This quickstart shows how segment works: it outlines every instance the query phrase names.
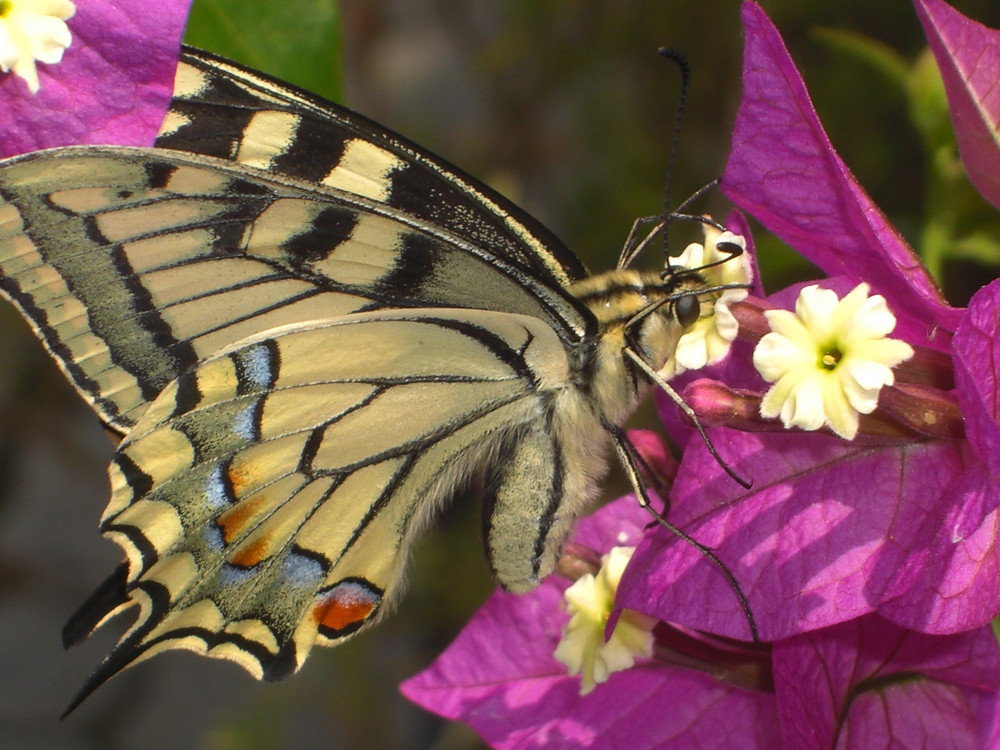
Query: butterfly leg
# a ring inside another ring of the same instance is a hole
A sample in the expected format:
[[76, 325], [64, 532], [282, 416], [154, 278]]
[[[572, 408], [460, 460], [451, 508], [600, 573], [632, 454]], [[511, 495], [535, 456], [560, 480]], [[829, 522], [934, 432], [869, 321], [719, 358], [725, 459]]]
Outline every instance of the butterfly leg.
[[616, 425], [609, 423], [603, 425], [610, 435], [621, 465], [625, 472], [635, 492], [639, 504], [651, 514], [656, 523], [694, 548], [720, 570], [735, 593], [750, 627], [752, 638], [755, 643], [760, 642], [758, 628], [748, 601], [738, 581], [726, 565], [722, 562], [711, 548], [698, 541], [666, 519], [662, 514], [652, 507], [650, 499], [640, 475], [639, 464], [643, 461], [622, 429]]
[[698, 432], [712, 456], [734, 481], [749, 490], [752, 484], [738, 475], [722, 458], [707, 434], [696, 413], [682, 398], [672, 386], [632, 348], [626, 347], [623, 351], [624, 355], [628, 358], [659, 388], [678, 406], [687, 417]]

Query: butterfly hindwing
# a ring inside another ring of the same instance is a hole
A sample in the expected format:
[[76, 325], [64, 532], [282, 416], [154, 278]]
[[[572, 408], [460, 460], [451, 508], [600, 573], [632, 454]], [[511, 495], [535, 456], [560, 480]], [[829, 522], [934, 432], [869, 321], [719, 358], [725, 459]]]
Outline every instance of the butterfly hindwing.
[[[531, 317], [490, 311], [415, 311], [367, 313], [286, 327], [249, 340], [200, 362], [167, 386], [125, 438], [111, 463], [112, 497], [101, 528], [128, 552], [130, 603], [140, 604], [140, 614], [130, 634], [97, 674], [91, 688], [131, 662], [166, 648], [183, 647], [234, 659], [259, 676], [277, 679], [298, 668], [314, 642], [338, 642], [375, 620], [383, 602], [394, 597], [411, 540], [439, 506], [457, 494], [485, 495], [487, 545], [497, 577], [514, 590], [530, 589], [548, 572], [578, 510], [564, 506], [564, 490], [576, 491], [565, 464], [576, 449], [562, 444], [563, 429], [537, 418], [549, 399], [560, 398], [571, 367], [563, 344], [551, 328]], [[576, 409], [573, 424], [599, 431], [599, 419]], [[349, 359], [328, 356], [336, 351], [352, 351]]]

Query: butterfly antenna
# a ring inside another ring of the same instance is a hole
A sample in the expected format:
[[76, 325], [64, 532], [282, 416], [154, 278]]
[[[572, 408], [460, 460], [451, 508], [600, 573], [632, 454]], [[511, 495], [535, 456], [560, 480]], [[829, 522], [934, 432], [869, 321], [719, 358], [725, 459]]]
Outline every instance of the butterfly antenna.
[[669, 259], [668, 224], [667, 219], [671, 217], [670, 200], [673, 172], [678, 152], [681, 124], [687, 96], [690, 85], [691, 73], [690, 66], [685, 57], [675, 50], [665, 47], [659, 47], [658, 54], [675, 62], [681, 72], [682, 82], [672, 134], [664, 192], [664, 202], [662, 236], [666, 266], [670, 268]]
[[[691, 77], [689, 64], [684, 56], [675, 50], [660, 46], [658, 54], [674, 61], [681, 71], [682, 83], [672, 134], [664, 194], [664, 208], [661, 215], [638, 218], [633, 225], [620, 254], [617, 269], [629, 267], [655, 237], [657, 233], [661, 233], [665, 257], [665, 275], [670, 272], [668, 235], [667, 226], [670, 219], [679, 218], [670, 209], [670, 199], [673, 170], [679, 148], [680, 128]], [[637, 239], [644, 227], [652, 227], [642, 240]], [[685, 201], [682, 207], [691, 202], [693, 197]], [[709, 188], [705, 188], [696, 195], [700, 195]]]

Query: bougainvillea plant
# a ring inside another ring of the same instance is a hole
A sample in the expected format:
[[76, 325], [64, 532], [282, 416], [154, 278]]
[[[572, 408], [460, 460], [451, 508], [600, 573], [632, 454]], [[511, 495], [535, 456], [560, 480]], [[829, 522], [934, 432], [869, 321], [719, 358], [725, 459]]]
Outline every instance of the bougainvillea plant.
[[[1000, 656], [990, 622], [1000, 611], [997, 542], [1000, 464], [1000, 421], [995, 348], [1000, 342], [1000, 281], [985, 285], [963, 309], [949, 306], [917, 256], [870, 199], [832, 148], [778, 32], [756, 4], [745, 3], [743, 94], [721, 189], [732, 201], [827, 274], [827, 278], [732, 305], [741, 328], [732, 355], [710, 378], [693, 381], [683, 391], [727, 465], [753, 484], [744, 490], [665, 403], [666, 431], [685, 451], [676, 466], [653, 437], [639, 436], [638, 447], [658, 476], [670, 478], [669, 518], [722, 560], [739, 584], [739, 593], [704, 554], [656, 523], [646, 528], [626, 497], [582, 522], [565, 558], [585, 562], [562, 568], [575, 583], [553, 579], [525, 598], [496, 593], [432, 667], [403, 685], [404, 694], [432, 711], [470, 723], [495, 747], [687, 748], [692, 747], [997, 747]], [[970, 179], [990, 202], [1000, 207], [1000, 94], [1000, 34], [965, 18], [939, 0], [914, 0], [942, 74], [960, 148]], [[584, 645], [581, 627], [600, 634]], [[753, 642], [747, 607], [760, 635]]]
[[152, 145], [172, 95], [174, 76], [190, 0], [166, 0], [154, 3], [137, 0], [10, 0], [0, 0], [0, 111], [0, 156], [11, 156], [39, 149], [75, 144]]

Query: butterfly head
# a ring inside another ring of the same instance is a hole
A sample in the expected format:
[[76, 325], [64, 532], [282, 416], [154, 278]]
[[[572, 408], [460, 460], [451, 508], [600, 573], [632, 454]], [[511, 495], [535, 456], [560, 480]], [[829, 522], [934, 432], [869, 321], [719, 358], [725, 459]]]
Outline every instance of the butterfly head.
[[746, 296], [751, 272], [742, 237], [707, 226], [704, 244], [693, 243], [680, 255], [671, 259], [665, 271], [644, 271], [632, 268], [621, 268], [585, 279], [572, 286], [571, 292], [597, 319], [599, 344], [596, 357], [595, 393], [604, 405], [604, 413], [614, 421], [628, 412], [636, 401], [635, 374], [631, 365], [636, 357], [642, 361], [641, 368], [665, 380], [688, 369], [696, 369], [721, 360], [736, 334], [735, 321], [727, 306]]
[[602, 338], [620, 336], [655, 369], [660, 370], [673, 353], [681, 337], [698, 328], [704, 328], [712, 323], [721, 302], [723, 307], [746, 296], [751, 276], [749, 263], [742, 252], [743, 238], [725, 232], [707, 251], [702, 245], [692, 245], [661, 272], [623, 268], [587, 278], [573, 285], [572, 292], [596, 317]]
[[665, 277], [654, 273], [648, 274], [644, 288], [645, 303], [623, 322], [625, 345], [643, 358], [645, 362], [659, 371], [673, 359], [682, 338], [698, 328], [702, 321], [710, 321], [714, 315], [715, 305], [722, 293], [697, 269], [681, 269]]

